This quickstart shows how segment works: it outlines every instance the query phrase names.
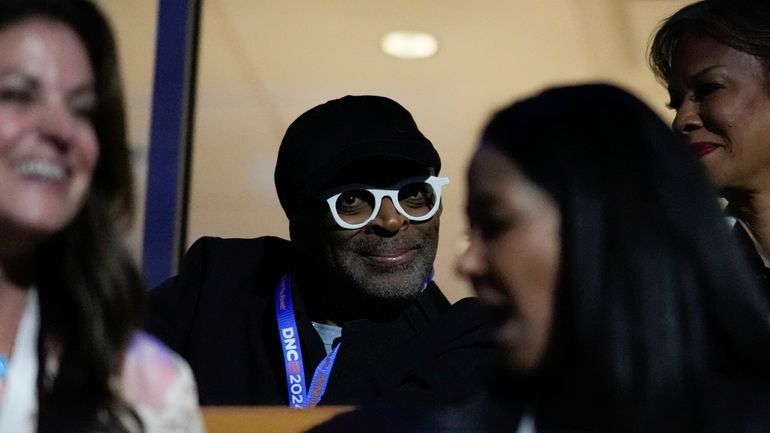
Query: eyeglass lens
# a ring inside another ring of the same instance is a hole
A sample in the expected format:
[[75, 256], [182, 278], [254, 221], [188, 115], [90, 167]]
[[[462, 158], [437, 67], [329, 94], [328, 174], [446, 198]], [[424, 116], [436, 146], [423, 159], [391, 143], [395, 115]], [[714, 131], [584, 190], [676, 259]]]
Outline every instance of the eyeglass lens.
[[[339, 217], [349, 224], [359, 224], [367, 220], [372, 214], [376, 205], [376, 199], [373, 193], [365, 189], [357, 189], [344, 192], [336, 199], [336, 209]], [[398, 192], [398, 203], [408, 217], [419, 218], [429, 213], [436, 204], [436, 193], [431, 185], [425, 182], [414, 182], [402, 186]]]

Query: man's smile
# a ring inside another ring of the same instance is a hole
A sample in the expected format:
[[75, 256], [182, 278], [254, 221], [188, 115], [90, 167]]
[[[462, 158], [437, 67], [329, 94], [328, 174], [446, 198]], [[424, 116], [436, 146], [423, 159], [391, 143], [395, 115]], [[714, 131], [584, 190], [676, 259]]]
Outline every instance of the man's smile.
[[413, 262], [415, 255], [415, 251], [412, 249], [399, 249], [395, 250], [385, 250], [373, 251], [361, 254], [366, 259], [380, 266], [391, 267], [400, 266]]

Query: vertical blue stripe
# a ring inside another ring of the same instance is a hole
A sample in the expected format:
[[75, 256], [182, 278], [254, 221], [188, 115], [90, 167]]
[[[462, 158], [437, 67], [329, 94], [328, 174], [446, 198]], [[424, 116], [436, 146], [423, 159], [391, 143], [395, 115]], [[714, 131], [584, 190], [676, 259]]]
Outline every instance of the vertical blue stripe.
[[194, 100], [198, 25], [201, 0], [159, 0], [150, 143], [148, 157], [148, 169], [142, 265], [145, 282], [149, 287], [153, 287], [175, 273], [178, 259], [185, 245], [189, 167]]

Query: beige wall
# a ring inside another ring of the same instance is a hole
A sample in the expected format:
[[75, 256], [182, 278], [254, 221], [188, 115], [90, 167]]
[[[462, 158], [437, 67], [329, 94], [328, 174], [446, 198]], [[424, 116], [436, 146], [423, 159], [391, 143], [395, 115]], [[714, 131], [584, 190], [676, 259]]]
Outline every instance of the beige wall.
[[95, 0], [110, 20], [116, 36], [124, 84], [124, 90], [127, 108], [128, 138], [132, 149], [137, 200], [137, 209], [135, 221], [131, 231], [128, 235], [128, 243], [138, 263], [140, 263], [142, 238], [144, 207], [144, 195], [146, 184], [147, 154], [150, 132], [150, 126], [156, 26], [158, 0]]

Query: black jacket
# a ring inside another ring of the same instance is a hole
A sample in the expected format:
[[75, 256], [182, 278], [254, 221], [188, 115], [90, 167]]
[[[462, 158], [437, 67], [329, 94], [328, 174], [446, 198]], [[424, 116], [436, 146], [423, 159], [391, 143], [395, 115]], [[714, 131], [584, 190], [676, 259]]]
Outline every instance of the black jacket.
[[[150, 310], [146, 327], [189, 362], [195, 375], [202, 405], [287, 405], [286, 380], [274, 309], [275, 288], [279, 279], [290, 270], [291, 243], [278, 238], [228, 239], [206, 237], [198, 240], [186, 254], [179, 274], [150, 292]], [[468, 298], [451, 305], [432, 282], [396, 319], [385, 322], [362, 320], [348, 322], [343, 326], [342, 345], [336, 360], [321, 404], [360, 404], [380, 398], [409, 402], [444, 400], [467, 394], [479, 382], [481, 373], [494, 354], [489, 322], [477, 299]], [[296, 290], [293, 295], [296, 316], [307, 379], [311, 377], [315, 367], [325, 355], [323, 344], [304, 311], [306, 306]]]
[[733, 235], [737, 242], [740, 250], [741, 250], [747, 263], [757, 279], [758, 284], [763, 292], [763, 296], [770, 301], [770, 268], [766, 267], [749, 235], [740, 223], [736, 222], [732, 230]]

